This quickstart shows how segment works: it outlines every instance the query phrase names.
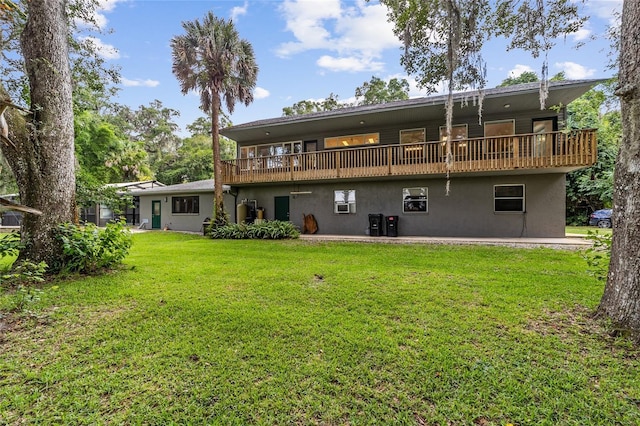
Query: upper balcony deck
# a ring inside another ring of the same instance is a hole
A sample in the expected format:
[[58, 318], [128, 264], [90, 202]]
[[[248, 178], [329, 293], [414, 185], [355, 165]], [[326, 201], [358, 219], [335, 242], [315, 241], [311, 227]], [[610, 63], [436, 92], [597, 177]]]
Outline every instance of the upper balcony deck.
[[[223, 161], [223, 184], [234, 185], [373, 178], [404, 177], [427, 175], [442, 175], [447, 172], [445, 143], [439, 141], [407, 145], [380, 145], [361, 148], [339, 149]], [[596, 129], [566, 131], [457, 140], [452, 143], [452, 163], [449, 169], [450, 173], [487, 173], [532, 170], [556, 169], [565, 171], [593, 165], [597, 159], [597, 144]]]

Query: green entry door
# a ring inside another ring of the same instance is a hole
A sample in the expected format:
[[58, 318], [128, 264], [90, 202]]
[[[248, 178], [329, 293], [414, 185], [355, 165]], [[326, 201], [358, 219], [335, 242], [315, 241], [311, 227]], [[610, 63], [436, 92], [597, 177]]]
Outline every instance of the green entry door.
[[161, 227], [161, 201], [159, 200], [153, 200], [152, 203], [152, 229], [160, 229]]
[[274, 200], [275, 202], [275, 219], [282, 221], [289, 221], [289, 196], [276, 196]]

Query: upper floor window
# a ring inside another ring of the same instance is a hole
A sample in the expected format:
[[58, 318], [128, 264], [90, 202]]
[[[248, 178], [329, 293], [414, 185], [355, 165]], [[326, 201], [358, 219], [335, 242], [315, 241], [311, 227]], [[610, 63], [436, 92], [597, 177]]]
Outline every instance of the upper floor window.
[[412, 129], [400, 130], [400, 144], [413, 144], [424, 143], [426, 140], [426, 133], [425, 128], [420, 128], [416, 129]]
[[250, 146], [245, 146], [240, 148], [240, 158], [247, 158], [266, 157], [283, 155], [302, 152], [302, 141], [294, 141], [292, 142], [283, 142]]
[[369, 134], [353, 135], [324, 138], [324, 144], [325, 148], [337, 148], [377, 144], [379, 143], [379, 133], [371, 133]]
[[[463, 140], [468, 138], [468, 128], [467, 124], [461, 124], [457, 125], [453, 125], [451, 131], [451, 140], [455, 141], [458, 140]], [[440, 141], [446, 141], [446, 126], [440, 126], [439, 131]]]
[[187, 213], [188, 214], [199, 214], [199, 196], [183, 196], [181, 197], [172, 197], [172, 213], [177, 214]]
[[506, 136], [515, 135], [515, 120], [510, 119], [508, 120], [504, 120], [485, 122], [484, 127], [484, 137]]

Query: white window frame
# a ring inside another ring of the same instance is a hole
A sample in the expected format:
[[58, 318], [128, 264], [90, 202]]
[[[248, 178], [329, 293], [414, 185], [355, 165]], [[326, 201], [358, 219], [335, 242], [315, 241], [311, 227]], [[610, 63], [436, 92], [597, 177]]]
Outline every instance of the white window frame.
[[[356, 214], [356, 190], [350, 189], [352, 190], [334, 190], [334, 213], [339, 214]], [[345, 206], [343, 205], [348, 205], [348, 213], [339, 211], [338, 205]]]
[[[302, 140], [294, 140], [296, 141], [277, 142], [257, 145], [243, 146], [239, 147], [240, 160], [252, 160], [263, 159], [262, 161], [254, 161], [251, 168], [256, 168], [263, 167], [269, 169], [277, 168], [285, 166], [287, 164], [284, 160], [284, 156], [288, 155], [299, 154], [302, 150]], [[265, 148], [274, 153], [267, 156], [260, 155], [260, 150]], [[245, 161], [244, 164], [251, 164], [247, 161]], [[243, 171], [247, 169], [247, 167], [243, 167]], [[243, 151], [247, 155], [242, 155]], [[285, 152], [287, 150], [290, 152]]]
[[[265, 156], [260, 156], [259, 153], [261, 148], [272, 148], [275, 150], [279, 148], [283, 150], [280, 153], [276, 152], [270, 156], [280, 156], [284, 155], [302, 153], [302, 140], [294, 140], [296, 141], [277, 142], [264, 144], [245, 146], [240, 146], [240, 158], [254, 158], [267, 157]], [[247, 153], [247, 155], [243, 157], [242, 153], [243, 151]], [[284, 152], [285, 148], [288, 148], [289, 152], [286, 153]]]
[[[411, 187], [409, 188], [403, 188], [402, 211], [405, 214], [424, 214], [428, 213], [428, 187]], [[417, 203], [424, 202], [424, 210], [419, 209], [413, 210], [405, 210], [406, 205], [407, 197], [417, 196], [411, 193], [412, 189], [417, 192], [421, 192], [425, 195], [416, 195], [421, 198], [412, 199], [412, 201]]]
[[[493, 186], [494, 213], [499, 214], [522, 214], [526, 212], [526, 188], [525, 184], [499, 184]], [[496, 210], [496, 202], [500, 200], [522, 200], [522, 206], [521, 210]], [[499, 187], [522, 187], [522, 196], [502, 196], [498, 197], [495, 190]]]

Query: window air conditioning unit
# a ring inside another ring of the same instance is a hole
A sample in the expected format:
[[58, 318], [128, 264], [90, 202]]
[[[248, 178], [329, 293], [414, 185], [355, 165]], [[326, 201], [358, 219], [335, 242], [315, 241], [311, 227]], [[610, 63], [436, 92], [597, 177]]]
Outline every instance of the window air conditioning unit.
[[340, 214], [346, 214], [350, 213], [349, 203], [336, 203], [336, 212]]

